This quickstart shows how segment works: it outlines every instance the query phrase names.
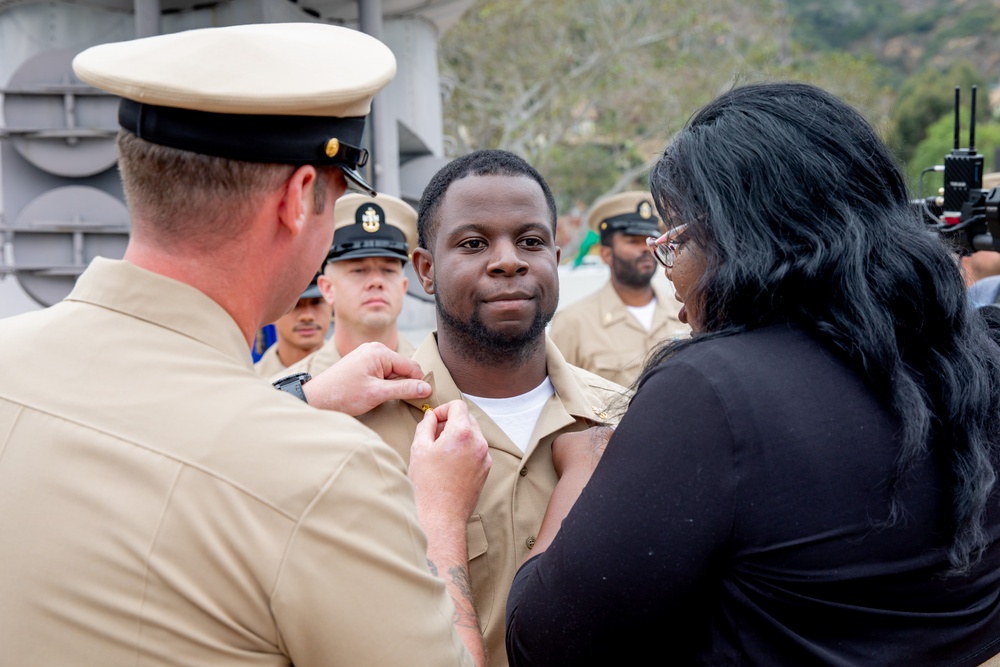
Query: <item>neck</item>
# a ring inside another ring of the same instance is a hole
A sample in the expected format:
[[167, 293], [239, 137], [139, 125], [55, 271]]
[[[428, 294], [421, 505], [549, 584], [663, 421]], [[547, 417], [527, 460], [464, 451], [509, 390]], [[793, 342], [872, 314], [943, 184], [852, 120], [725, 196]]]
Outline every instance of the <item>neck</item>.
[[338, 327], [335, 322], [333, 335], [335, 347], [342, 358], [362, 344], [368, 342], [376, 342], [381, 343], [395, 352], [398, 348], [398, 333], [395, 324], [384, 329], [371, 331], [357, 331], [345, 326]]
[[[222, 252], [216, 252], [209, 256], [205, 256], [189, 249], [171, 251], [165, 249], [159, 244], [143, 242], [132, 237], [127, 248], [124, 259], [142, 268], [189, 285], [200, 291], [217, 303], [231, 316], [242, 332], [250, 349], [257, 332], [265, 323], [266, 304], [254, 296], [268, 293], [268, 286], [263, 284], [265, 272], [246, 271], [245, 266], [258, 267], [253, 258], [248, 258], [238, 264], [227, 262]], [[240, 289], [233, 289], [234, 284], [240, 285]]]
[[649, 304], [655, 296], [651, 284], [640, 287], [622, 284], [612, 277], [612, 285], [619, 297], [626, 306], [637, 307], [641, 307]]
[[314, 351], [290, 345], [279, 339], [276, 344], [277, 348], [276, 353], [283, 366], [288, 367], [303, 359]]
[[526, 393], [541, 384], [547, 375], [545, 340], [544, 335], [519, 348], [515, 353], [494, 354], [471, 345], [460, 336], [452, 334], [439, 328], [438, 339], [439, 353], [453, 380], [461, 392], [485, 398], [506, 398]]

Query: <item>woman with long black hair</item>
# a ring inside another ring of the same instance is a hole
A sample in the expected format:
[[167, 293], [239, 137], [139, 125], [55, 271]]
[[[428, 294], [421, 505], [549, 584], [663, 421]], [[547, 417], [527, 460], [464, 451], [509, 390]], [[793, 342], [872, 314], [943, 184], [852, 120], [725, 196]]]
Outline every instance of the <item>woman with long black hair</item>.
[[872, 127], [852, 107], [816, 87], [798, 83], [769, 83], [733, 88], [699, 111], [668, 147], [651, 174], [652, 191], [669, 232], [650, 243], [676, 289], [694, 337], [664, 345], [651, 355], [629, 409], [588, 481], [588, 443], [567, 438], [552, 450], [561, 478], [529, 561], [520, 569], [509, 598], [507, 641], [511, 665], [622, 664], [646, 654], [665, 664], [840, 665], [978, 665], [1000, 651], [1000, 509], [996, 485], [1000, 430], [1000, 353], [981, 314], [969, 308], [960, 272], [947, 247], [910, 207], [902, 173]]

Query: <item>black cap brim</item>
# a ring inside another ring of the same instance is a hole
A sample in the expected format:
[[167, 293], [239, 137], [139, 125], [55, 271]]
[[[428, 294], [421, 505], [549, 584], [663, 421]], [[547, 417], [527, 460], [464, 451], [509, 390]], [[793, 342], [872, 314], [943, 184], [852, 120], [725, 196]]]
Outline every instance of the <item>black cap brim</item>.
[[374, 198], [378, 194], [373, 187], [367, 182], [357, 170], [346, 165], [339, 165], [346, 179], [348, 191], [354, 191]]
[[299, 299], [307, 299], [318, 298], [322, 296], [320, 289], [315, 283], [311, 284], [300, 294]]

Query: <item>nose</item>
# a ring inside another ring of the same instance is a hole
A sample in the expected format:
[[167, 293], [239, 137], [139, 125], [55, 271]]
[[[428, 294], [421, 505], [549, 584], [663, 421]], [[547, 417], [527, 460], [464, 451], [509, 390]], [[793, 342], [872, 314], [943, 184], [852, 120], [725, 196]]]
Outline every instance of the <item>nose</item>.
[[488, 268], [488, 272], [492, 275], [516, 275], [526, 273], [528, 268], [528, 264], [520, 255], [518, 247], [515, 243], [508, 241], [501, 241], [493, 244], [491, 259]]

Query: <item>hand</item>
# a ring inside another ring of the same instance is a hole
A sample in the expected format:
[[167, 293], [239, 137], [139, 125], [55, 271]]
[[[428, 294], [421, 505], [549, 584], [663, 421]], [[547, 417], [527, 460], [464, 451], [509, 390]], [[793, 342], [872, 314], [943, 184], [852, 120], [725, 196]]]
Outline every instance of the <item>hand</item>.
[[363, 343], [331, 367], [316, 376], [304, 385], [303, 389], [308, 403], [316, 407], [338, 411], [353, 416], [359, 416], [389, 400], [397, 399], [406, 400], [424, 398], [431, 394], [431, 386], [422, 380], [423, 372], [416, 362], [391, 350], [381, 343]]
[[612, 427], [604, 425], [597, 425], [582, 431], [563, 433], [555, 438], [552, 444], [552, 455], [553, 465], [557, 474], [561, 479], [567, 472], [582, 473], [589, 477], [602, 457], [609, 440], [614, 431]]
[[418, 424], [411, 448], [409, 475], [414, 486], [419, 518], [429, 534], [444, 524], [461, 527], [464, 536], [465, 525], [475, 508], [491, 465], [488, 445], [476, 421], [469, 413], [466, 404], [459, 399], [425, 412], [423, 420]]

